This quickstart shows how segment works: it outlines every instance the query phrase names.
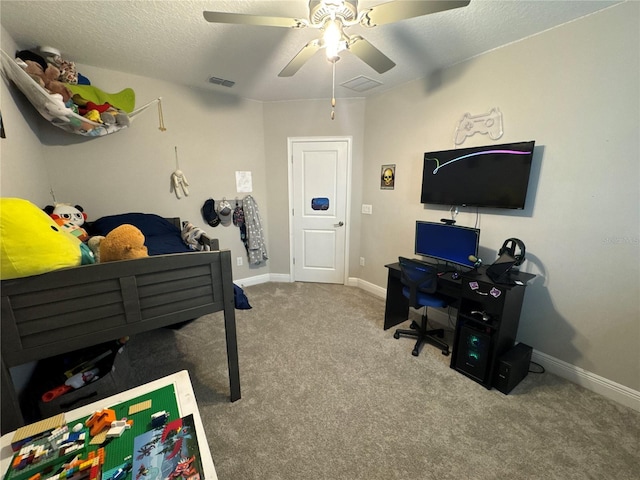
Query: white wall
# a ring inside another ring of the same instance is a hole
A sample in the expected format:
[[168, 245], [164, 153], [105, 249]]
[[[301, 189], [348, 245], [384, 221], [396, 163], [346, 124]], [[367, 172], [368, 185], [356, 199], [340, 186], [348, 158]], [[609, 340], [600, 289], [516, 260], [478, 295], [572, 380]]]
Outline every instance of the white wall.
[[[415, 219], [436, 220], [449, 216], [448, 208], [419, 204], [423, 152], [453, 148], [455, 126], [466, 111], [475, 115], [488, 112], [491, 107], [501, 108], [505, 135], [496, 142], [481, 134], [468, 138], [463, 146], [536, 140], [536, 151], [526, 210], [522, 211], [479, 210], [481, 256], [491, 263], [506, 237], [522, 238], [527, 248], [527, 260], [521, 268], [538, 276], [526, 291], [518, 338], [541, 352], [631, 388], [640, 390], [640, 354], [637, 346], [640, 339], [639, 284], [639, 104], [639, 2], [630, 2], [465, 62], [434, 76], [367, 100], [366, 115], [363, 202], [373, 204], [373, 216], [362, 216], [361, 252], [368, 262], [360, 277], [378, 286], [386, 285], [385, 263], [412, 253]], [[379, 190], [381, 164], [397, 163], [396, 190]], [[475, 209], [462, 209], [457, 224], [472, 226], [476, 223]]]

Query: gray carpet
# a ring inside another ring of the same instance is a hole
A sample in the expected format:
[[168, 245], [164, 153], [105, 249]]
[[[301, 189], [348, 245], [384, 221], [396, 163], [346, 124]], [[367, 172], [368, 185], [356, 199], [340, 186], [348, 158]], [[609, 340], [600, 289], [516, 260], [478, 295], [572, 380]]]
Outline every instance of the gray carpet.
[[184, 369], [189, 369], [219, 480], [280, 479], [284, 480], [495, 479], [638, 479], [640, 474], [640, 414], [549, 373], [528, 375], [509, 395], [486, 389], [448, 367], [450, 360], [436, 348], [426, 344], [417, 358], [410, 355], [414, 342], [408, 338], [393, 339], [393, 330], [383, 331], [384, 300], [352, 287], [298, 283], [270, 283], [244, 288], [254, 309], [236, 311], [242, 393], [241, 401], [229, 403], [222, 313], [201, 317], [179, 330], [160, 330], [131, 339], [128, 350], [137, 384]]

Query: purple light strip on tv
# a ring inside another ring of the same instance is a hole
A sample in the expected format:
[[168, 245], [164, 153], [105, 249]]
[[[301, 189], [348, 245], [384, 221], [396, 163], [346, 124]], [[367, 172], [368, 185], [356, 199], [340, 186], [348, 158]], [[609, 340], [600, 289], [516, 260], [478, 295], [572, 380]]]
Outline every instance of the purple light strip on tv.
[[437, 171], [445, 166], [460, 160], [471, 157], [480, 155], [491, 154], [503, 154], [524, 155], [532, 153], [527, 151], [505, 150], [491, 150], [489, 151], [484, 151], [472, 153], [458, 157], [447, 162], [442, 165], [439, 164], [439, 160], [436, 158], [432, 159], [435, 160], [437, 165], [433, 172], [434, 175], [437, 174]]

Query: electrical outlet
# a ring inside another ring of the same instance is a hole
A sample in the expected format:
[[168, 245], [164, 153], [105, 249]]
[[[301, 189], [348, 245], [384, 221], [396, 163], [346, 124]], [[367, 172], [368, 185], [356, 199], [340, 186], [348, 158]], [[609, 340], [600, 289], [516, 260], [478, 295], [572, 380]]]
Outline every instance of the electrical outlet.
[[371, 215], [372, 213], [372, 205], [368, 204], [362, 204], [362, 206], [361, 210], [362, 214], [367, 214]]
[[236, 261], [237, 265], [238, 266], [242, 266], [243, 264], [243, 257], [237, 257]]
[[360, 257], [360, 266], [364, 267], [365, 265], [365, 259], [364, 257]]

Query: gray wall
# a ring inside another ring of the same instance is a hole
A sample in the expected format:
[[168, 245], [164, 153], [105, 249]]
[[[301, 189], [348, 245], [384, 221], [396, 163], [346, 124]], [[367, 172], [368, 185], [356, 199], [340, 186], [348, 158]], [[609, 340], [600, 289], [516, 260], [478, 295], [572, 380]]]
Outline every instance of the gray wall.
[[[136, 116], [129, 128], [108, 136], [92, 138], [71, 135], [37, 118], [32, 122], [40, 126], [39, 133], [42, 145], [34, 138], [25, 141], [17, 132], [21, 116], [9, 111], [5, 117], [8, 138], [2, 141], [2, 196], [22, 196], [40, 206], [52, 203], [49, 186], [54, 190], [57, 201], [82, 205], [90, 221], [106, 215], [130, 212], [147, 212], [189, 220], [205, 229], [210, 236], [219, 238], [221, 247], [232, 251], [233, 258], [242, 257], [244, 266], [234, 266], [234, 278], [243, 278], [268, 273], [268, 264], [249, 268], [245, 250], [236, 227], [210, 227], [202, 220], [201, 207], [207, 198], [235, 200], [247, 195], [236, 191], [235, 171], [252, 171], [253, 196], [258, 204], [268, 235], [267, 184], [262, 103], [180, 86], [152, 79], [80, 65], [78, 70], [104, 91], [115, 92], [129, 86], [135, 91], [137, 108], [161, 96], [166, 132], [160, 132], [157, 107], [153, 106]], [[180, 167], [189, 182], [190, 195], [179, 200], [170, 190], [171, 173], [176, 169], [176, 145]], [[6, 92], [3, 86], [3, 116], [5, 112]], [[37, 184], [31, 176], [42, 177]], [[27, 105], [23, 109], [30, 114], [32, 109]], [[35, 168], [26, 168], [31, 161]], [[25, 128], [24, 136], [29, 134], [29, 128]]]
[[279, 246], [274, 249], [271, 259], [271, 272], [289, 274], [290, 258], [289, 217], [288, 174], [287, 150], [289, 137], [343, 137], [348, 136], [352, 138], [352, 178], [351, 191], [352, 199], [351, 224], [348, 225], [351, 245], [350, 268], [351, 273], [357, 272], [358, 258], [357, 252], [360, 244], [360, 205], [362, 177], [364, 127], [365, 123], [364, 113], [365, 105], [364, 99], [338, 99], [335, 120], [330, 119], [331, 106], [328, 99], [323, 100], [292, 102], [279, 102], [265, 104], [264, 110], [265, 138], [265, 152], [269, 179], [268, 192], [270, 216], [272, 223], [270, 233], [270, 244]]
[[[482, 114], [497, 106], [503, 113], [505, 135], [496, 142], [481, 134], [468, 138], [462, 146], [536, 140], [534, 167], [525, 211], [479, 210], [481, 257], [491, 263], [505, 238], [518, 237], [527, 245], [527, 259], [522, 268], [539, 276], [526, 291], [518, 339], [544, 353], [636, 390], [640, 389], [640, 355], [637, 346], [640, 339], [639, 288], [639, 93], [639, 2], [630, 2], [465, 62], [432, 77], [367, 100], [363, 202], [373, 204], [373, 216], [362, 215], [361, 254], [368, 262], [359, 277], [376, 285], [385, 285], [386, 274], [383, 264], [401, 255], [412, 255], [415, 219], [434, 220], [450, 216], [447, 208], [419, 204], [423, 152], [454, 148], [453, 134], [463, 113]], [[396, 190], [379, 190], [380, 164], [397, 163]], [[457, 224], [475, 226], [477, 210], [463, 207]]]
[[[157, 113], [152, 109], [138, 116], [130, 129], [97, 140], [72, 137], [40, 120], [17, 93], [0, 83], [2, 111], [8, 138], [1, 141], [1, 195], [24, 197], [41, 206], [52, 202], [48, 189], [53, 187], [58, 201], [82, 204], [90, 218], [127, 211], [147, 211], [203, 223], [199, 211], [205, 198], [235, 197], [235, 170], [252, 170], [255, 196], [266, 224], [270, 261], [261, 268], [234, 267], [234, 278], [289, 273], [289, 250], [286, 139], [301, 136], [350, 136], [353, 140], [350, 276], [379, 289], [386, 287], [386, 264], [400, 255], [411, 255], [415, 219], [440, 220], [449, 210], [418, 203], [423, 151], [453, 148], [454, 127], [465, 112], [479, 114], [498, 106], [503, 113], [505, 134], [498, 142], [536, 140], [535, 164], [527, 208], [523, 211], [462, 210], [457, 222], [481, 227], [481, 257], [491, 262], [504, 239], [515, 235], [527, 244], [527, 259], [523, 269], [539, 276], [527, 290], [519, 337], [538, 351], [634, 390], [640, 390], [639, 317], [639, 129], [639, 3], [629, 2], [455, 66], [428, 78], [368, 99], [339, 100], [334, 121], [329, 120], [328, 99], [304, 102], [259, 103], [174, 85], [162, 81], [82, 66], [80, 71], [107, 92], [130, 86], [137, 92], [137, 106], [162, 95], [166, 132], [158, 132]], [[169, 190], [170, 175], [175, 168], [174, 146], [178, 146], [180, 165], [191, 184], [191, 196], [178, 201]], [[204, 227], [236, 256], [245, 256], [235, 228]], [[379, 190], [380, 164], [397, 164], [396, 190]], [[464, 147], [493, 142], [477, 134], [464, 142]], [[360, 215], [360, 203], [373, 204], [373, 215]], [[12, 51], [14, 47], [3, 31], [3, 50]], [[360, 255], [366, 258], [366, 268], [358, 265]]]
[[[38, 139], [39, 126], [44, 123], [37, 111], [31, 106], [24, 96], [15, 89], [7, 90], [7, 81], [3, 75], [0, 81], [0, 107], [7, 139], [0, 139], [0, 192], [3, 197], [23, 196], [38, 204], [48, 202], [50, 198], [49, 189], [48, 171], [44, 160], [44, 148]], [[16, 45], [2, 27], [0, 40], [2, 49], [10, 54], [16, 50]]]

